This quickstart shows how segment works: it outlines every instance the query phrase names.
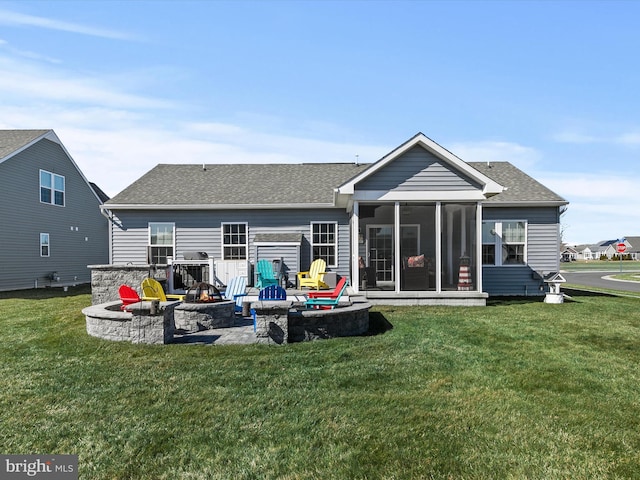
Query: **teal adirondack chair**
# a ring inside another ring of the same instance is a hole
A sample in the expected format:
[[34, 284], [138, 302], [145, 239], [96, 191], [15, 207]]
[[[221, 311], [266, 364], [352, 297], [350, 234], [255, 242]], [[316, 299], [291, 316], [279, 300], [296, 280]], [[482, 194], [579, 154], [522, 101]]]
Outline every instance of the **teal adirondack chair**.
[[243, 297], [247, 295], [246, 290], [246, 281], [245, 277], [239, 276], [231, 279], [228, 284], [225, 291], [220, 294], [227, 300], [232, 300], [235, 302], [235, 306], [234, 310], [237, 312], [242, 311], [242, 305]]
[[344, 293], [348, 285], [348, 281], [345, 281], [342, 286], [337, 295], [333, 297], [318, 297], [308, 298], [305, 303], [306, 308], [327, 309], [334, 309], [337, 307], [341, 297]]
[[257, 277], [256, 288], [261, 289], [271, 285], [278, 285], [278, 279], [274, 273], [272, 263], [268, 260], [262, 259], [257, 262], [256, 268], [257, 272]]

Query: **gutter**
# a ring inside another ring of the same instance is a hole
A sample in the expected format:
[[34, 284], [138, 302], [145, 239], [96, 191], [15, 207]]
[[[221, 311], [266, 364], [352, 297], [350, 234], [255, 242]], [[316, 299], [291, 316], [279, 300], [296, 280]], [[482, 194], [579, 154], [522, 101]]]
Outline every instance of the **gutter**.
[[489, 202], [482, 202], [483, 208], [500, 207], [541, 207], [562, 206], [567, 205], [571, 202], [565, 201], [549, 201], [545, 202], [535, 201], [493, 202], [487, 201]]
[[165, 205], [151, 204], [109, 204], [101, 206], [101, 210], [197, 210], [256, 210], [291, 209], [313, 209], [336, 208], [336, 205], [332, 203], [297, 203], [295, 204], [200, 204], [169, 204]]

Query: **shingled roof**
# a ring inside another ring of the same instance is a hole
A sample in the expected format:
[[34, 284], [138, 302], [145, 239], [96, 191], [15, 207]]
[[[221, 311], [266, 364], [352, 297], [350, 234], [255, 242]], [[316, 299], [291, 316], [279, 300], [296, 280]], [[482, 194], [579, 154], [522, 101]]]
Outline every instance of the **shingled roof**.
[[260, 205], [322, 204], [329, 206], [334, 204], [334, 189], [364, 169], [364, 165], [346, 164], [318, 163], [314, 164], [227, 164], [193, 165], [160, 164], [110, 200], [106, 205], [120, 204], [133, 205]]
[[498, 183], [506, 187], [506, 190], [499, 194], [491, 197], [482, 203], [498, 204], [515, 203], [555, 203], [564, 204], [568, 203], [565, 199], [555, 193], [519, 169], [508, 162], [468, 162], [468, 164], [485, 175], [491, 178]]
[[49, 132], [51, 130], [0, 130], [0, 163], [8, 156], [19, 150], [43, 135]]
[[[203, 165], [161, 164], [157, 166], [110, 200], [104, 205], [112, 208], [120, 205], [135, 206], [202, 206], [301, 205], [334, 206], [334, 190], [362, 172], [373, 164], [333, 163], [315, 163], [311, 164], [221, 164]], [[485, 200], [490, 204], [547, 203], [564, 204], [565, 200], [508, 162], [497, 162], [489, 164], [477, 162], [467, 164], [508, 189]]]

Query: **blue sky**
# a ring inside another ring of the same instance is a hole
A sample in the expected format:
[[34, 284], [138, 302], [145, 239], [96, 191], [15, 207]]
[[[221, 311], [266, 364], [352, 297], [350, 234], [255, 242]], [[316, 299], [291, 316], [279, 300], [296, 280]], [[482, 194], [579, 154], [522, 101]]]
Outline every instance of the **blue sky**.
[[640, 234], [639, 172], [640, 140], [640, 28], [640, 1], [550, 1], [280, 1], [25, 1], [0, 3], [0, 128], [53, 128], [88, 179], [113, 196], [158, 163], [351, 162], [373, 162], [420, 131], [466, 161], [509, 161], [571, 202], [562, 220], [565, 241], [582, 243]]

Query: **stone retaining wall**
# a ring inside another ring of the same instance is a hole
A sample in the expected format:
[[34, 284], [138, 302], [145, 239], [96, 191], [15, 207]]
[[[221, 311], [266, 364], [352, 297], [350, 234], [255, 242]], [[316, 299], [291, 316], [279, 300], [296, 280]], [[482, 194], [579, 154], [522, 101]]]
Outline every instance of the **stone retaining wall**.
[[127, 307], [129, 311], [120, 311], [120, 301], [114, 301], [84, 308], [81, 312], [85, 315], [87, 333], [92, 336], [113, 341], [130, 341], [134, 343], [157, 344], [166, 344], [172, 341], [174, 333], [174, 308], [178, 302], [140, 302]]
[[121, 301], [116, 301], [84, 308], [81, 312], [85, 315], [87, 333], [92, 336], [113, 341], [129, 341], [132, 315], [130, 312], [125, 312], [120, 310]]
[[215, 328], [227, 328], [233, 326], [235, 314], [235, 301], [222, 301], [224, 302], [204, 303], [182, 303], [174, 308], [174, 318], [176, 330], [181, 330], [187, 333], [194, 333], [203, 330]]
[[362, 335], [369, 330], [369, 310], [371, 305], [367, 303], [354, 303], [353, 305], [332, 310], [317, 310], [313, 309], [303, 310], [294, 310], [289, 313], [289, 342], [298, 342], [341, 337]]
[[166, 280], [166, 265], [89, 265], [91, 272], [92, 305], [96, 305], [120, 299], [118, 291], [120, 285], [126, 284], [140, 291], [140, 285], [145, 278], [150, 277], [162, 282]]
[[264, 301], [262, 302], [253, 302], [251, 306], [256, 315], [256, 336], [259, 343], [282, 344], [340, 337], [361, 335], [369, 331], [369, 310], [371, 306], [369, 303], [359, 302], [352, 305], [329, 310], [306, 309], [294, 306], [291, 301]]
[[262, 343], [282, 345], [288, 343], [289, 339], [289, 315], [293, 302], [289, 301], [260, 301], [253, 302], [251, 306], [256, 315], [255, 327], [257, 342]]

